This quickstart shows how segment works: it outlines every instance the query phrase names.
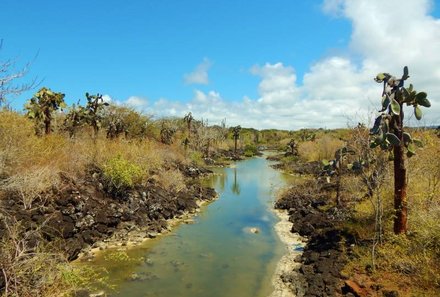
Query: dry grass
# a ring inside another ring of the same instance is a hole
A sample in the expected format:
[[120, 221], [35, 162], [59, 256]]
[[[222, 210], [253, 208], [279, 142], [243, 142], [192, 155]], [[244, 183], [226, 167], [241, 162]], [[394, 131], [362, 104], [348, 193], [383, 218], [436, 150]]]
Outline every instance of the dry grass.
[[299, 143], [298, 152], [302, 159], [308, 162], [315, 161], [320, 161], [324, 159], [333, 159], [336, 150], [344, 146], [344, 142], [338, 139], [336, 139], [330, 135], [324, 135], [323, 137], [318, 139], [315, 141], [308, 141]]
[[[368, 274], [372, 280], [382, 284], [388, 289], [398, 290], [401, 296], [437, 296], [440, 292], [440, 227], [438, 219], [440, 215], [440, 193], [439, 189], [440, 173], [440, 139], [430, 131], [421, 131], [412, 133], [415, 138], [423, 139], [425, 146], [417, 151], [417, 155], [407, 160], [408, 176], [408, 198], [409, 218], [408, 222], [409, 232], [407, 236], [397, 236], [392, 233], [392, 226], [394, 209], [393, 200], [392, 162], [388, 163], [390, 167], [388, 177], [378, 193], [382, 196], [384, 211], [384, 243], [377, 246], [375, 259], [376, 269], [372, 272], [368, 272], [366, 267], [372, 267], [372, 244], [360, 245], [356, 247], [356, 257], [345, 267], [345, 272], [355, 278], [362, 274]], [[361, 240], [371, 242], [374, 236], [374, 224], [375, 220], [373, 203], [368, 199], [355, 204], [353, 220], [347, 224], [347, 228], [354, 233]], [[345, 187], [352, 194], [357, 194], [354, 186]], [[355, 179], [348, 178], [343, 184], [355, 184]]]
[[[138, 166], [142, 169], [145, 181], [151, 174], [159, 172], [163, 167], [170, 167], [166, 164], [183, 163], [187, 162], [183, 149], [178, 143], [170, 146], [161, 144], [154, 140], [143, 139], [142, 141], [121, 139], [109, 140], [101, 133], [97, 140], [93, 140], [87, 132], [79, 133], [74, 139], [70, 139], [65, 135], [55, 133], [41, 137], [35, 136], [33, 123], [15, 112], [1, 111], [0, 117], [0, 194], [13, 193], [21, 199], [25, 208], [30, 208], [33, 201], [41, 196], [44, 191], [58, 185], [60, 172], [74, 179], [82, 179], [86, 168], [91, 165], [102, 168], [113, 158], [120, 156], [125, 160]], [[182, 178], [171, 174], [162, 172], [161, 174], [170, 176], [171, 179], [175, 179], [175, 190], [181, 189]]]
[[61, 252], [57, 252], [57, 248], [53, 245], [49, 245], [43, 240], [39, 230], [25, 230], [19, 222], [3, 217], [0, 213], [0, 223], [5, 229], [5, 233], [0, 240], [0, 270], [4, 285], [4, 290], [1, 297], [48, 297], [71, 296], [74, 291], [80, 287], [93, 289], [92, 283], [97, 281], [103, 283], [105, 279], [99, 279], [97, 271], [89, 269], [81, 269], [75, 268], [69, 264]]
[[172, 191], [173, 192], [177, 193], [181, 191], [186, 188], [185, 180], [183, 175], [180, 171], [176, 170], [160, 170], [157, 174], [152, 177], [164, 188]]

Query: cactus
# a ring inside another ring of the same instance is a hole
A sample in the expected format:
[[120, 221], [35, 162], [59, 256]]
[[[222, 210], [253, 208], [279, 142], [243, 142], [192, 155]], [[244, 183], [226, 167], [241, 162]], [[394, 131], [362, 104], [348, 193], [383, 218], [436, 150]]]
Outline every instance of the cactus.
[[301, 129], [299, 133], [300, 135], [300, 140], [304, 142], [307, 141], [315, 141], [316, 135], [317, 134], [313, 131], [306, 129]]
[[[354, 155], [355, 151], [351, 147], [345, 146], [336, 151], [334, 156], [336, 157], [332, 160], [322, 160], [323, 168], [319, 176], [325, 176], [327, 181], [330, 182], [330, 178], [334, 176], [336, 177], [336, 201], [338, 206], [341, 206], [340, 192], [341, 186], [341, 176], [344, 169], [344, 162], [349, 155]], [[357, 170], [357, 162], [352, 164], [347, 164], [347, 170]]]
[[187, 124], [188, 134], [188, 138], [191, 138], [191, 124], [194, 119], [191, 112], [189, 112], [189, 113], [185, 115], [183, 119], [186, 124]]
[[173, 137], [176, 132], [176, 129], [171, 127], [169, 127], [164, 123], [162, 123], [162, 126], [160, 132], [160, 136], [162, 144], [171, 145], [173, 141]]
[[68, 131], [69, 135], [70, 138], [74, 138], [77, 131], [85, 122], [85, 109], [84, 107], [79, 105], [79, 101], [77, 105], [73, 104], [66, 116], [66, 117], [63, 124], [65, 130]]
[[239, 125], [234, 127], [233, 126], [232, 130], [234, 141], [234, 153], [236, 156], [237, 152], [237, 142], [239, 138], [240, 134], [241, 126]]
[[379, 83], [383, 83], [382, 102], [382, 107], [380, 111], [380, 115], [376, 118], [373, 126], [370, 130], [370, 135], [374, 136], [370, 144], [371, 148], [379, 147], [383, 150], [389, 152], [394, 164], [394, 206], [395, 210], [394, 231], [397, 234], [407, 233], [407, 198], [406, 196], [407, 182], [404, 151], [408, 158], [416, 154], [416, 147], [421, 145], [420, 140], [415, 139], [408, 133], [404, 131], [403, 122], [404, 116], [403, 105], [413, 106], [415, 117], [417, 120], [421, 120], [422, 114], [421, 106], [426, 107], [432, 106], [425, 92], [416, 92], [411, 83], [408, 88], [404, 88], [404, 83], [409, 77], [408, 67], [406, 65], [403, 70], [403, 75], [399, 79], [387, 73], [379, 73], [374, 80]]
[[290, 152], [292, 156], [297, 156], [298, 154], [298, 148], [295, 140], [292, 138], [288, 144], [288, 148], [290, 149]]
[[106, 137], [110, 139], [114, 139], [118, 137], [123, 133], [127, 136], [127, 129], [126, 124], [123, 119], [114, 114], [110, 114], [109, 120], [107, 128], [107, 132]]
[[62, 109], [66, 107], [64, 100], [65, 95], [61, 93], [54, 92], [47, 88], [43, 87], [26, 103], [25, 108], [27, 111], [27, 117], [35, 120], [36, 126], [36, 135], [40, 134], [39, 127], [42, 122], [44, 125], [44, 130], [46, 135], [51, 134], [52, 113], [58, 109]]
[[84, 95], [86, 96], [87, 102], [85, 110], [85, 118], [87, 123], [92, 126], [94, 132], [93, 136], [95, 140], [96, 139], [101, 125], [102, 116], [101, 116], [100, 112], [104, 107], [109, 105], [109, 103], [105, 102], [104, 101], [101, 94], [91, 95], [88, 92]]

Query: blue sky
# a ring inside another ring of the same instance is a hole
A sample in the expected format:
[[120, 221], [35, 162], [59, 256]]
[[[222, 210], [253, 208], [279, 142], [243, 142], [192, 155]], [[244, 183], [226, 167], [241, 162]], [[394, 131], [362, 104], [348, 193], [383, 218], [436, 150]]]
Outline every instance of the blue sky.
[[[84, 92], [101, 93], [118, 104], [129, 104], [138, 109], [156, 116], [182, 115], [191, 110], [196, 117], [210, 119], [214, 122], [226, 117], [229, 123], [260, 128], [278, 128], [293, 129], [318, 126], [335, 127], [346, 125], [346, 117], [355, 116], [353, 109], [362, 109], [361, 105], [347, 104], [347, 111], [334, 110], [329, 114], [329, 108], [337, 108], [341, 101], [363, 94], [365, 100], [374, 100], [367, 94], [379, 93], [377, 85], [365, 85], [376, 73], [376, 65], [382, 66], [381, 59], [366, 51], [369, 46], [362, 43], [371, 36], [363, 19], [370, 17], [376, 18], [373, 12], [382, 1], [343, 0], [309, 1], [276, 0], [232, 1], [193, 0], [183, 1], [155, 0], [133, 1], [31, 1], [2, 0], [0, 14], [0, 37], [3, 41], [3, 47], [0, 51], [0, 62], [13, 57], [17, 62], [16, 70], [29, 61], [33, 61], [25, 80], [35, 77], [43, 80], [42, 85], [66, 94], [66, 101], [70, 104], [84, 98]], [[421, 33], [413, 36], [426, 35], [426, 19], [430, 20], [432, 38], [439, 38], [438, 2], [423, 0], [407, 0], [401, 11], [419, 21]], [[7, 99], [15, 109], [20, 109], [36, 90]], [[339, 77], [347, 85], [352, 84], [351, 92], [343, 85], [335, 87], [332, 77]], [[429, 93], [440, 94], [434, 83], [423, 83]], [[377, 18], [383, 27], [392, 22], [392, 15]], [[392, 71], [407, 61], [402, 57], [402, 63], [389, 63]], [[392, 33], [402, 40], [408, 35], [403, 31]], [[312, 84], [317, 81], [323, 84], [321, 93]], [[312, 121], [313, 116], [318, 117], [322, 114], [323, 122]], [[435, 53], [438, 45], [435, 41], [431, 52]], [[411, 5], [424, 8], [418, 13]], [[344, 76], [357, 76], [352, 82]], [[429, 120], [435, 123], [437, 119], [434, 114]], [[370, 39], [374, 43], [380, 32]], [[437, 75], [439, 68], [430, 69]], [[379, 39], [378, 46], [386, 46]], [[425, 63], [437, 62], [436, 58]], [[374, 104], [362, 111], [367, 112]], [[414, 66], [421, 69], [424, 64]]]

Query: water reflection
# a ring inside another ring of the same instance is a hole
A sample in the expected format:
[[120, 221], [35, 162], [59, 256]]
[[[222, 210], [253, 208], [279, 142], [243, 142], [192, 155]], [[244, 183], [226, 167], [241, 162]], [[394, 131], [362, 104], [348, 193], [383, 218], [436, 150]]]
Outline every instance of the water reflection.
[[234, 194], [238, 196], [240, 195], [240, 186], [237, 180], [237, 168], [234, 168], [234, 179], [231, 189]]
[[[105, 267], [109, 273], [109, 281], [117, 289], [110, 295], [116, 297], [140, 297], [151, 296], [172, 297], [176, 296], [185, 297], [222, 297], [229, 296], [252, 297], [261, 297], [269, 295], [271, 291], [271, 278], [277, 262], [284, 250], [272, 227], [278, 221], [270, 209], [275, 188], [283, 183], [282, 175], [270, 167], [268, 162], [261, 157], [235, 163], [238, 168], [215, 169], [216, 174], [204, 182], [214, 187], [220, 195], [219, 199], [203, 208], [201, 213], [194, 219], [194, 224], [182, 224], [171, 233], [146, 242], [141, 246], [124, 252], [116, 251], [105, 251], [87, 265]], [[253, 228], [259, 229], [259, 233], [248, 232]]]
[[213, 168], [213, 170], [215, 174], [210, 176], [209, 178], [203, 181], [205, 186], [207, 186], [215, 188], [217, 192], [222, 193], [223, 193], [228, 182], [228, 176], [224, 171], [223, 169], [217, 168]]

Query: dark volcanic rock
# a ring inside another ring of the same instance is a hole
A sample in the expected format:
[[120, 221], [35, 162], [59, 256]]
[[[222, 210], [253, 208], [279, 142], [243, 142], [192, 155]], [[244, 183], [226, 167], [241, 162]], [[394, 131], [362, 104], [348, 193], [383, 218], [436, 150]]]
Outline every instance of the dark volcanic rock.
[[[111, 236], [116, 232], [123, 231], [124, 226], [132, 226], [129, 231], [142, 227], [148, 232], [160, 232], [168, 226], [165, 220], [179, 216], [186, 212], [193, 212], [198, 206], [196, 200], [212, 200], [216, 195], [214, 189], [202, 187], [195, 179], [188, 180], [187, 188], [177, 193], [162, 188], [152, 180], [144, 186], [128, 191], [121, 196], [116, 197], [106, 194], [93, 177], [96, 173], [90, 171], [90, 176], [81, 183], [72, 180], [65, 176], [61, 177], [63, 184], [59, 190], [55, 189], [51, 192], [44, 193], [45, 197], [40, 201], [34, 202], [35, 207], [31, 210], [25, 210], [18, 197], [12, 197], [0, 201], [0, 209], [20, 223], [28, 230], [34, 228], [41, 227], [42, 234], [47, 241], [53, 241], [64, 240], [61, 246], [69, 260], [75, 259], [84, 248]], [[183, 167], [183, 173], [188, 176], [196, 177], [211, 172], [208, 170], [195, 167]], [[0, 220], [0, 234], [3, 238], [5, 232], [4, 227]]]
[[308, 242], [301, 257], [299, 272], [305, 280], [304, 296], [335, 296], [342, 293], [343, 282], [340, 273], [346, 262], [345, 255], [342, 251], [350, 248], [353, 237], [338, 228], [338, 224], [340, 220], [346, 217], [343, 210], [328, 209], [326, 206], [329, 200], [317, 190], [310, 190], [315, 185], [313, 184], [292, 191], [277, 201], [275, 207], [281, 209], [289, 210], [290, 220], [293, 224], [292, 231], [308, 237]]

